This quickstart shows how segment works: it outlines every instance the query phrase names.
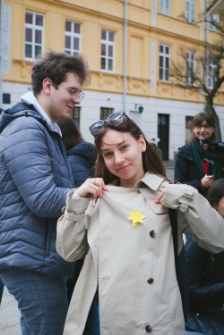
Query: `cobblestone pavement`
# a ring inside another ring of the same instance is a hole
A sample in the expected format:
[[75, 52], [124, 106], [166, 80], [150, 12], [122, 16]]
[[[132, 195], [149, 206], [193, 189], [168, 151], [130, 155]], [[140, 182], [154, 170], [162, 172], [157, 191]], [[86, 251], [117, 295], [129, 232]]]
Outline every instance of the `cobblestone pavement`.
[[11, 294], [4, 288], [4, 291], [2, 301], [0, 308], [0, 335], [22, 335], [20, 328], [20, 314], [17, 306], [17, 302]]
[[[20, 314], [17, 305], [17, 303], [13, 296], [9, 294], [9, 293], [5, 288], [4, 290], [3, 297], [1, 306], [0, 307], [0, 335], [23, 335], [21, 334], [20, 325]], [[166, 169], [167, 177], [171, 179], [171, 181], [173, 181], [174, 169], [174, 165], [173, 161], [168, 161], [164, 163]]]

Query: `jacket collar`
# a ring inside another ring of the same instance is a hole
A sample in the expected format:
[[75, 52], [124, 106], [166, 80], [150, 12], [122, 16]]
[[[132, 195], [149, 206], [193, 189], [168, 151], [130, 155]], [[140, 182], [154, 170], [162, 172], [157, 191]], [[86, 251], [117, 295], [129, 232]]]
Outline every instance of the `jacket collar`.
[[136, 187], [140, 188], [142, 185], [143, 184], [150, 188], [151, 189], [155, 191], [159, 189], [161, 184], [165, 179], [164, 177], [161, 177], [151, 173], [147, 172], [146, 172], [142, 179], [138, 182], [137, 183], [135, 187]]

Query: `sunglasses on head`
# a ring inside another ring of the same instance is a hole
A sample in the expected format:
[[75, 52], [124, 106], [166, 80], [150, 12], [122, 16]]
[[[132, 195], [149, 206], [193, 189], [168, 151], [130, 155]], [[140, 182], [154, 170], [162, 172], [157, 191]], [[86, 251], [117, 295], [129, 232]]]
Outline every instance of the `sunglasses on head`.
[[131, 119], [125, 114], [126, 113], [122, 111], [110, 115], [104, 120], [100, 120], [90, 126], [89, 129], [91, 133], [94, 137], [98, 135], [101, 131], [105, 124], [108, 124], [115, 127], [119, 125], [123, 122], [125, 116], [131, 123], [132, 123]]

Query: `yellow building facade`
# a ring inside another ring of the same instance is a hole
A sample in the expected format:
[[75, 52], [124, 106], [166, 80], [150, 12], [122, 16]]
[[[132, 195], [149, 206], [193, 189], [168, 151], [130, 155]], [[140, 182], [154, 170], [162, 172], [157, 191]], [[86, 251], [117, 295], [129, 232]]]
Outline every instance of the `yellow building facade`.
[[[19, 101], [21, 95], [31, 89], [30, 82], [31, 69], [37, 55], [51, 50], [72, 53], [81, 53], [86, 56], [91, 70], [91, 84], [85, 88], [85, 98], [82, 102], [74, 111], [74, 118], [79, 125], [84, 138], [89, 141], [93, 141], [88, 130], [89, 125], [115, 111], [124, 110], [136, 121], [143, 130], [148, 138], [156, 138], [163, 153], [163, 160], [172, 159], [178, 147], [184, 144], [189, 133], [189, 125], [193, 116], [203, 109], [205, 99], [201, 91], [193, 91], [187, 87], [181, 88], [175, 84], [175, 80], [170, 76], [172, 62], [176, 62], [181, 47], [189, 51], [189, 55], [193, 57], [193, 53], [199, 54], [204, 52], [206, 39], [210, 41], [216, 38], [216, 32], [209, 30], [205, 23], [197, 23], [200, 13], [205, 11], [208, 0], [203, 0], [5, 0], [3, 7], [3, 47], [2, 51], [3, 95], [3, 109], [7, 108]], [[220, 118], [222, 133], [224, 133], [224, 118], [222, 114], [224, 102], [224, 96], [222, 88], [215, 98], [216, 110]]]

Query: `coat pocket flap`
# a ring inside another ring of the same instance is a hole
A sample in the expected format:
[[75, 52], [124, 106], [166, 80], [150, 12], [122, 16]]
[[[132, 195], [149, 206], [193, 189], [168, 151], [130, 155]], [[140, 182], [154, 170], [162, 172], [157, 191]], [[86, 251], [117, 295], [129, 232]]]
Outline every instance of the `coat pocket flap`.
[[168, 212], [168, 208], [163, 206], [162, 204], [157, 204], [153, 201], [158, 197], [161, 192], [157, 191], [154, 191], [148, 188], [142, 188], [144, 189], [140, 189], [140, 191], [142, 194], [145, 200], [148, 204], [154, 213], [158, 215], [167, 214]]

